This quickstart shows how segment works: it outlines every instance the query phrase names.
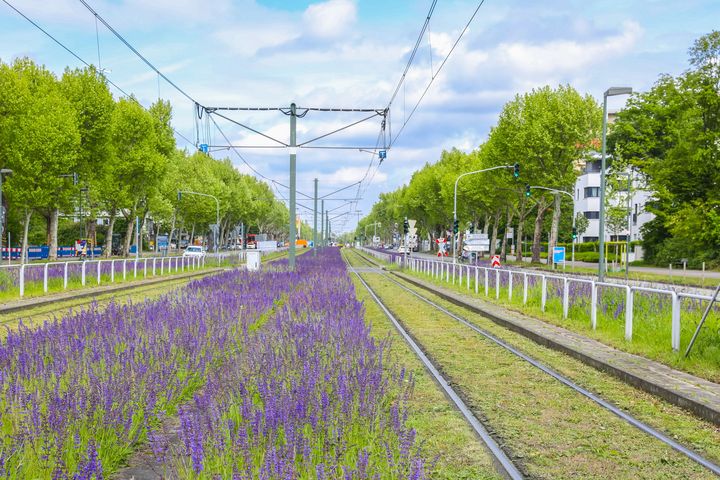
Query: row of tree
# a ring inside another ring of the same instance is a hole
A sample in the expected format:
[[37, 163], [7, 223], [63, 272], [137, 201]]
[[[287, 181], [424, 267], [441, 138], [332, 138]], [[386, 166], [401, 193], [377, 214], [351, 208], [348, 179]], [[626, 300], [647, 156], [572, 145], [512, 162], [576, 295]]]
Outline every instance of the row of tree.
[[[572, 192], [583, 159], [596, 148], [602, 120], [602, 112], [592, 97], [580, 94], [568, 85], [555, 88], [545, 87], [516, 97], [504, 106], [497, 125], [492, 129], [487, 141], [477, 149], [467, 154], [457, 150], [444, 152], [437, 163], [428, 163], [413, 175], [409, 183], [390, 193], [382, 194], [369, 215], [360, 222], [356, 235], [364, 235], [365, 226], [379, 221], [386, 236], [404, 216], [416, 219], [421, 234], [432, 241], [452, 228], [455, 179], [463, 173], [504, 165], [520, 164], [520, 176], [515, 179], [510, 168], [467, 176], [458, 183], [458, 217], [462, 231], [472, 224], [490, 235], [491, 245], [495, 245], [499, 234], [514, 228], [516, 255], [523, 255], [523, 237], [532, 229], [532, 258], [539, 262], [542, 236], [548, 222], [550, 247], [558, 241], [562, 211], [572, 212], [571, 200], [564, 195], [535, 189], [527, 196], [526, 185], [539, 186]], [[501, 256], [508, 254], [508, 235], [502, 235]], [[564, 237], [569, 238], [571, 231], [567, 228]], [[550, 209], [553, 216], [548, 219]]]
[[146, 110], [134, 97], [114, 99], [103, 76], [93, 68], [66, 70], [61, 78], [28, 59], [19, 59], [10, 64], [0, 63], [0, 168], [13, 170], [3, 178], [3, 205], [7, 214], [3, 221], [16, 236], [20, 234], [25, 252], [34, 217], [43, 218], [51, 258], [56, 258], [58, 223], [78, 218], [81, 207], [87, 220], [88, 237], [94, 238], [98, 218], [106, 218], [105, 254], [110, 256], [117, 219], [124, 228], [123, 254], [128, 254], [134, 233], [134, 218], [139, 217], [144, 228], [147, 220], [152, 219], [152, 234], [163, 232], [173, 234], [182, 228], [195, 233], [206, 232], [210, 223], [215, 223], [215, 201], [210, 198], [188, 195], [178, 199], [178, 190], [194, 191], [216, 196], [220, 202], [220, 238], [226, 240], [235, 226], [241, 223], [269, 233], [281, 233], [288, 221], [289, 213], [283, 203], [277, 201], [268, 185], [236, 170], [229, 160], [216, 160], [204, 154], [177, 150], [171, 123], [172, 111], [169, 102], [159, 100]]
[[[544, 87], [516, 97], [505, 105], [487, 141], [469, 154], [454, 150], [443, 153], [439, 161], [427, 164], [413, 175], [409, 183], [392, 192], [382, 194], [369, 215], [361, 221], [354, 235], [363, 237], [367, 226], [380, 221], [383, 238], [389, 238], [404, 216], [418, 220], [419, 234], [430, 239], [445, 235], [452, 227], [454, 183], [460, 174], [500, 165], [521, 164], [521, 177], [515, 180], [509, 172], [497, 171], [469, 176], [460, 181], [458, 191], [458, 216], [462, 231], [471, 223], [490, 235], [493, 248], [499, 235], [513, 227], [518, 254], [522, 255], [524, 234], [532, 230], [532, 261], [539, 261], [541, 241], [547, 238], [549, 252], [561, 236], [570, 241], [572, 202], [564, 195], [534, 190], [527, 197], [524, 185], [548, 187], [573, 193], [575, 183], [585, 161], [597, 156], [600, 146], [602, 110], [593, 97], [581, 95], [568, 85], [555, 89]], [[666, 265], [686, 257], [691, 265], [720, 263], [720, 32], [715, 31], [698, 39], [690, 50], [690, 69], [678, 77], [663, 75], [648, 92], [633, 95], [610, 129], [608, 140], [609, 162], [606, 210], [607, 232], [616, 235], [627, 225], [626, 197], [629, 193], [625, 173], [632, 170], [635, 186], [651, 192], [651, 201], [644, 207], [656, 217], [644, 226], [642, 233], [647, 261]], [[501, 256], [507, 254], [507, 235], [502, 234]], [[578, 215], [579, 235], [588, 223]]]

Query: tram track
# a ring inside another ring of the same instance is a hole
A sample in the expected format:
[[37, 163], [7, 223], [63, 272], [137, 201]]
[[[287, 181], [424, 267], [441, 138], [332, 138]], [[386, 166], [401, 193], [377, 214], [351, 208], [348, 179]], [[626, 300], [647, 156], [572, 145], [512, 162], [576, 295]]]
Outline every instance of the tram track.
[[[629, 425], [669, 447], [720, 477], [720, 466], [662, 432], [624, 411], [595, 393], [581, 386], [566, 376], [540, 361], [514, 347], [490, 332], [479, 327], [459, 314], [455, 313], [405, 285], [387, 273], [382, 266], [358, 252], [354, 252], [355, 256], [374, 269], [376, 274], [436, 311], [466, 327], [487, 341], [511, 354], [585, 398], [591, 401], [603, 410], [611, 413]], [[395, 318], [390, 310], [355, 269], [350, 267], [352, 272], [357, 275], [364, 287], [370, 291], [373, 298], [398, 328], [400, 322]], [[416, 354], [427, 359], [427, 355], [422, 347], [413, 341], [411, 345]], [[407, 341], [412, 339], [410, 331], [404, 330], [402, 336]], [[444, 389], [444, 384], [449, 385], [448, 381], [441, 376], [436, 378]], [[472, 421], [462, 412], [471, 424], [478, 419], [469, 411]], [[462, 391], [454, 391], [456, 395], [462, 395]], [[487, 447], [493, 453], [493, 448]], [[426, 364], [427, 369], [431, 368]]]

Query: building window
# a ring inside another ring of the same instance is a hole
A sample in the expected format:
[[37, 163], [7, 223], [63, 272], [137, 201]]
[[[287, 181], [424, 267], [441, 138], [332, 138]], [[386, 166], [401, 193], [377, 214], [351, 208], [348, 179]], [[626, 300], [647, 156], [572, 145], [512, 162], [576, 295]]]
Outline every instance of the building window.
[[599, 237], [595, 236], [583, 236], [583, 242], [597, 242], [599, 239]]
[[599, 219], [599, 211], [585, 211], [584, 214], [587, 219]]
[[602, 161], [599, 160], [595, 161], [589, 161], [586, 163], [585, 170], [586, 173], [596, 173], [601, 171], [601, 162]]
[[600, 196], [600, 187], [586, 187], [585, 186], [584, 193], [585, 198], [589, 198], [598, 197]]

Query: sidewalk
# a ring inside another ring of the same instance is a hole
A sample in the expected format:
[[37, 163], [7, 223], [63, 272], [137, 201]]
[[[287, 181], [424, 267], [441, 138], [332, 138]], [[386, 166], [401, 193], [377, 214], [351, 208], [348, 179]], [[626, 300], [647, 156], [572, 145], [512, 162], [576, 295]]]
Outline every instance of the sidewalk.
[[411, 283], [434, 292], [447, 300], [487, 317], [496, 323], [525, 336], [540, 344], [566, 353], [598, 369], [609, 373], [636, 387], [658, 396], [669, 402], [687, 409], [701, 417], [720, 426], [720, 385], [675, 369], [640, 356], [620, 351], [597, 341], [526, 315], [521, 314], [475, 298], [470, 297], [399, 272], [392, 273]]

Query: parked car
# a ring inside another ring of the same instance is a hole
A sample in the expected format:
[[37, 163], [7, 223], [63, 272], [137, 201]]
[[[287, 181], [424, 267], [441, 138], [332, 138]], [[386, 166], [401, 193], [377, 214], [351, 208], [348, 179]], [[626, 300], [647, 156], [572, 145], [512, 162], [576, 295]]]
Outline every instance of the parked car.
[[205, 249], [201, 246], [190, 245], [184, 250], [182, 257], [205, 257], [206, 253]]
[[403, 254], [408, 253], [408, 254], [410, 253], [410, 249], [404, 245], [400, 245], [398, 248], [398, 253], [402, 253]]

